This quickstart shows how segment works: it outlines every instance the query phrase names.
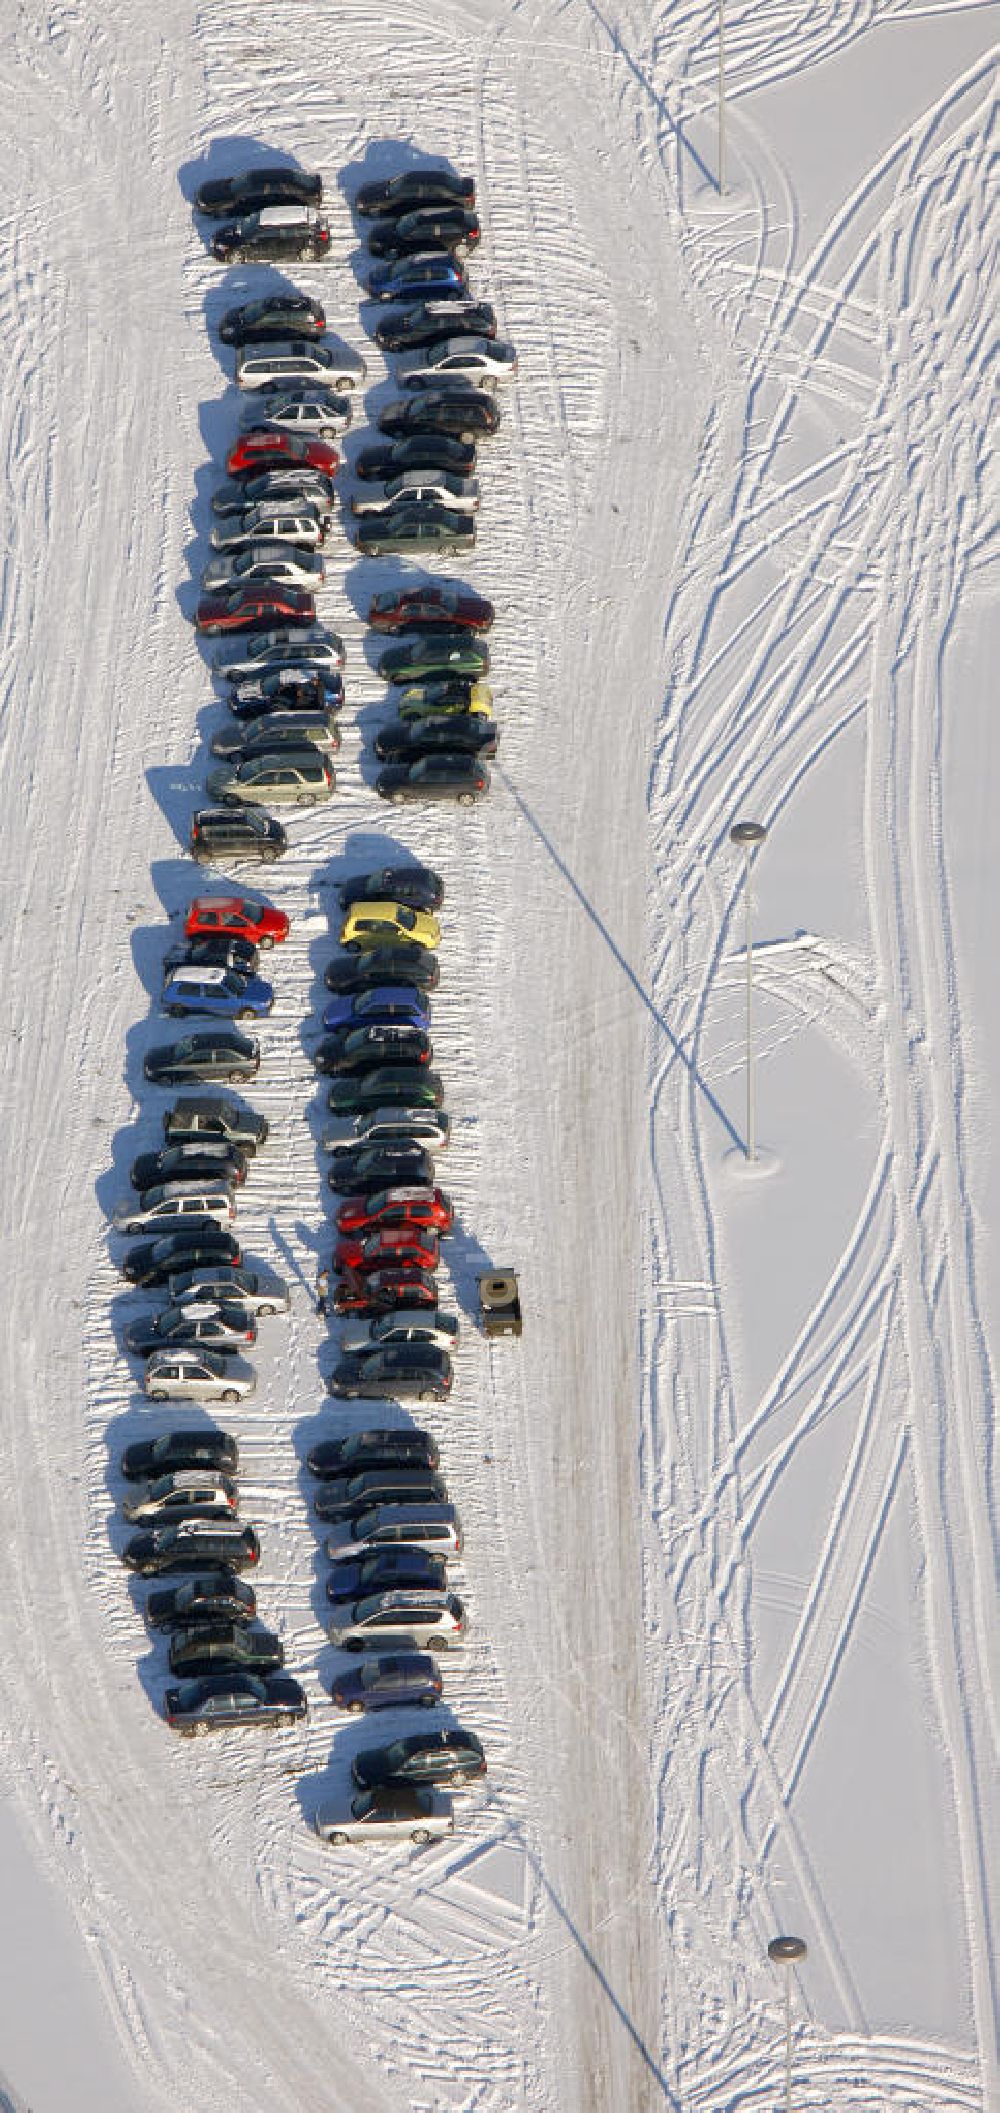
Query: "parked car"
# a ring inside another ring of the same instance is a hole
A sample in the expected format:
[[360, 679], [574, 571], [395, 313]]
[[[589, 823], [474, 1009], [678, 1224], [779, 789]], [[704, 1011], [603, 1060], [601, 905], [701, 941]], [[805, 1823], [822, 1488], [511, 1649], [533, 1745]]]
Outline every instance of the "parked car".
[[269, 752], [260, 753], [238, 763], [220, 765], [209, 772], [208, 791], [213, 798], [230, 805], [253, 805], [265, 803], [277, 805], [314, 806], [331, 798], [337, 789], [333, 764], [311, 744], [296, 749], [282, 745]]
[[297, 1681], [282, 1672], [260, 1680], [249, 1673], [226, 1672], [186, 1681], [165, 1691], [164, 1708], [167, 1723], [186, 1737], [214, 1730], [261, 1726], [268, 1728], [285, 1725], [306, 1718], [308, 1711], [307, 1697]]
[[313, 1051], [313, 1060], [316, 1070], [323, 1074], [341, 1075], [365, 1071], [374, 1066], [391, 1064], [414, 1065], [430, 1064], [434, 1050], [429, 1036], [421, 1025], [408, 1020], [389, 1020], [350, 1027], [326, 1035]]
[[437, 1268], [440, 1260], [438, 1239], [435, 1234], [404, 1226], [383, 1228], [365, 1235], [344, 1235], [337, 1240], [334, 1251], [333, 1264], [338, 1273], [376, 1271], [393, 1266], [414, 1266], [429, 1273]]
[[265, 1629], [255, 1629], [237, 1622], [222, 1620], [211, 1623], [203, 1621], [175, 1630], [171, 1637], [169, 1651], [169, 1666], [172, 1674], [186, 1678], [194, 1678], [236, 1670], [260, 1676], [281, 1668], [284, 1663], [284, 1651], [280, 1638]]
[[113, 1215], [114, 1230], [127, 1234], [183, 1230], [189, 1221], [211, 1222], [227, 1227], [235, 1221], [236, 1211], [232, 1190], [217, 1183], [210, 1187], [203, 1183], [174, 1181], [144, 1192], [138, 1203], [118, 1205]]
[[250, 720], [238, 720], [212, 737], [211, 751], [221, 758], [241, 763], [260, 756], [290, 749], [299, 751], [304, 747], [314, 748], [329, 759], [340, 750], [341, 738], [337, 717], [331, 711], [282, 711], [262, 714]]
[[[432, 1346], [449, 1351], [453, 1350], [458, 1340], [459, 1326], [457, 1319], [437, 1309], [410, 1311], [404, 1308], [370, 1321], [348, 1325], [341, 1333], [341, 1349], [346, 1354], [358, 1353], [370, 1348], [402, 1344]], [[408, 1438], [413, 1434], [407, 1432], [402, 1435]]]
[[225, 312], [219, 325], [219, 336], [224, 344], [235, 345], [295, 337], [300, 338], [321, 336], [326, 328], [326, 316], [322, 305], [309, 297], [294, 293], [276, 294], [233, 307]]
[[198, 630], [204, 636], [226, 635], [230, 633], [270, 631], [276, 624], [294, 627], [314, 625], [316, 618], [315, 602], [311, 594], [271, 578], [258, 576], [249, 581], [237, 580], [229, 586], [203, 593], [197, 605], [195, 622]]
[[324, 1802], [317, 1809], [314, 1820], [315, 1833], [329, 1845], [335, 1847], [366, 1841], [385, 1843], [408, 1839], [419, 1845], [447, 1837], [455, 1830], [450, 1799], [439, 1793], [403, 1785], [386, 1787]]
[[481, 224], [475, 211], [457, 206], [436, 205], [412, 210], [393, 218], [381, 217], [368, 233], [368, 245], [372, 257], [390, 260], [421, 253], [431, 248], [465, 253], [477, 247], [481, 239]]
[[360, 451], [352, 465], [354, 475], [363, 481], [384, 481], [408, 469], [444, 470], [459, 476], [470, 476], [475, 473], [477, 458], [475, 441], [444, 433], [432, 431], [402, 436], [398, 439], [368, 446]]
[[[456, 1594], [444, 1592], [397, 1589], [365, 1595], [361, 1600], [337, 1604], [326, 1627], [331, 1643], [348, 1652], [391, 1649], [440, 1650], [456, 1647], [464, 1641], [467, 1627], [462, 1603]], [[412, 1511], [415, 1507], [393, 1507]], [[355, 1527], [364, 1521], [354, 1520]]]
[[476, 526], [473, 514], [434, 506], [416, 504], [400, 506], [389, 512], [359, 521], [354, 531], [354, 543], [359, 550], [370, 556], [394, 554], [408, 556], [427, 554], [439, 557], [470, 552], [476, 545]]
[[401, 398], [392, 400], [379, 412], [378, 429], [394, 437], [421, 432], [433, 432], [460, 435], [468, 439], [488, 437], [497, 432], [501, 414], [490, 392], [456, 382], [450, 384], [442, 380], [440, 386], [412, 392]]
[[228, 1184], [243, 1186], [246, 1175], [246, 1159], [243, 1152], [221, 1138], [141, 1153], [132, 1163], [129, 1176], [132, 1187], [140, 1193], [173, 1180], [194, 1180], [218, 1177]]
[[441, 1673], [433, 1657], [418, 1652], [403, 1652], [375, 1656], [335, 1678], [331, 1692], [334, 1703], [349, 1713], [356, 1714], [390, 1708], [414, 1706], [433, 1707], [441, 1700], [443, 1685]]
[[256, 1599], [253, 1588], [227, 1568], [203, 1570], [185, 1578], [179, 1585], [152, 1592], [147, 1598], [144, 1611], [147, 1624], [156, 1629], [170, 1630], [203, 1621], [209, 1623], [219, 1620], [247, 1623], [256, 1615]]
[[392, 1345], [379, 1345], [339, 1359], [328, 1383], [330, 1393], [341, 1399], [377, 1398], [382, 1399], [448, 1401], [453, 1381], [451, 1361], [448, 1352], [427, 1344], [400, 1343]]
[[360, 1148], [375, 1146], [394, 1149], [407, 1142], [417, 1142], [429, 1152], [445, 1149], [450, 1141], [450, 1117], [440, 1109], [394, 1105], [360, 1114], [353, 1122], [350, 1141], [324, 1139], [324, 1148], [334, 1153], [337, 1166], [346, 1165], [348, 1158]]
[[399, 1738], [385, 1745], [366, 1749], [355, 1755], [352, 1765], [353, 1780], [360, 1788], [373, 1788], [391, 1780], [403, 1780], [427, 1786], [442, 1784], [458, 1787], [487, 1773], [485, 1750], [476, 1735], [458, 1726], [444, 1726]]
[[250, 548], [258, 541], [285, 542], [294, 548], [317, 550], [326, 536], [330, 517], [304, 505], [294, 512], [289, 506], [265, 501], [242, 509], [220, 519], [210, 532], [210, 542], [215, 549], [225, 553]]
[[290, 1305], [289, 1287], [279, 1277], [234, 1265], [229, 1266], [208, 1260], [169, 1276], [167, 1283], [171, 1303], [182, 1306], [214, 1300], [221, 1304], [238, 1302], [255, 1315], [264, 1317], [287, 1311]]
[[375, 1145], [359, 1148], [344, 1159], [336, 1158], [328, 1174], [328, 1185], [335, 1193], [352, 1194], [376, 1193], [382, 1188], [395, 1182], [433, 1182], [433, 1163], [429, 1154], [417, 1140], [400, 1138], [387, 1145]]
[[368, 366], [362, 356], [341, 340], [325, 335], [321, 338], [306, 338], [290, 335], [285, 339], [240, 348], [237, 353], [235, 373], [237, 384], [242, 390], [255, 390], [294, 381], [320, 382], [336, 391], [351, 390], [365, 381]]
[[[429, 1307], [437, 1307], [438, 1293], [435, 1277], [415, 1266], [399, 1266], [363, 1274], [351, 1273], [334, 1280], [331, 1302], [336, 1314], [354, 1314], [373, 1317], [397, 1307], [414, 1307], [424, 1303]], [[320, 1288], [322, 1293], [326, 1272], [320, 1272]]]
[[426, 1593], [446, 1592], [447, 1588], [447, 1566], [446, 1561], [422, 1548], [405, 1544], [378, 1549], [366, 1555], [336, 1563], [332, 1569], [326, 1585], [327, 1600], [337, 1608], [374, 1594], [396, 1590]]
[[241, 1153], [254, 1155], [268, 1137], [268, 1125], [266, 1119], [250, 1108], [222, 1095], [197, 1095], [176, 1101], [163, 1117], [164, 1137], [179, 1147], [186, 1144], [199, 1145], [217, 1139], [228, 1147], [237, 1147]]
[[423, 1548], [447, 1561], [456, 1559], [462, 1554], [463, 1540], [461, 1524], [456, 1508], [450, 1503], [408, 1503], [394, 1502], [377, 1504], [350, 1520], [342, 1521], [325, 1540], [326, 1555], [335, 1563], [383, 1547], [406, 1544]]
[[481, 721], [490, 721], [494, 718], [492, 690], [488, 683], [457, 676], [444, 676], [402, 686], [394, 699], [398, 718], [407, 724], [445, 716], [474, 717]]
[[471, 210], [475, 205], [475, 185], [473, 179], [456, 175], [449, 170], [422, 168], [404, 171], [391, 178], [370, 181], [360, 187], [353, 201], [355, 211], [362, 216], [395, 216], [420, 208], [450, 206]]
[[375, 755], [379, 760], [410, 763], [423, 756], [444, 751], [493, 759], [497, 749], [497, 731], [494, 721], [484, 714], [447, 713], [414, 716], [390, 722], [380, 728], [374, 743]]
[[351, 501], [352, 514], [359, 517], [375, 516], [381, 518], [401, 507], [415, 506], [471, 513], [479, 509], [480, 491], [477, 479], [462, 477], [443, 469], [408, 469], [400, 472], [383, 483], [367, 481]]
[[146, 1053], [143, 1068], [146, 1079], [153, 1083], [168, 1084], [218, 1080], [247, 1080], [257, 1076], [260, 1062], [260, 1046], [258, 1041], [247, 1037], [234, 1028], [218, 1027], [192, 1033], [173, 1043], [156, 1047]]
[[320, 175], [280, 165], [268, 165], [242, 171], [230, 177], [208, 180], [199, 187], [195, 199], [196, 209], [201, 213], [213, 217], [257, 212], [270, 205], [293, 204], [315, 207], [322, 203], [323, 185]]
[[408, 1105], [441, 1106], [444, 1095], [443, 1083], [436, 1072], [407, 1065], [380, 1066], [373, 1070], [333, 1079], [328, 1092], [328, 1106], [332, 1114], [351, 1115], [394, 1102]]
[[262, 580], [313, 593], [324, 583], [326, 571], [324, 559], [317, 550], [298, 549], [291, 542], [272, 538], [261, 538], [240, 551], [220, 553], [208, 561], [202, 573], [202, 589], [205, 594], [228, 594], [238, 585]]
[[172, 1275], [197, 1269], [202, 1265], [239, 1264], [242, 1258], [238, 1242], [233, 1235], [208, 1222], [183, 1233], [168, 1234], [154, 1241], [143, 1242], [129, 1249], [120, 1265], [125, 1279], [146, 1289], [169, 1283]]
[[518, 372], [517, 354], [513, 345], [495, 338], [457, 334], [421, 346], [400, 355], [397, 368], [397, 378], [407, 387], [423, 387], [430, 380], [460, 381], [476, 385], [513, 380]]
[[301, 667], [276, 669], [268, 676], [242, 679], [230, 685], [226, 699], [231, 716], [255, 735], [258, 730], [255, 722], [263, 718], [275, 721], [289, 714], [324, 712], [332, 719], [344, 706], [344, 688], [342, 675], [333, 671], [313, 669], [306, 664]]
[[387, 315], [377, 325], [374, 334], [376, 342], [386, 351], [397, 352], [437, 342], [452, 335], [468, 335], [495, 338], [497, 329], [496, 313], [490, 304], [470, 298], [466, 300], [441, 300], [415, 303]]
[[427, 583], [416, 586], [404, 586], [375, 593], [369, 604], [368, 623], [376, 632], [394, 634], [409, 630], [437, 633], [441, 630], [483, 632], [491, 628], [495, 615], [493, 604], [467, 587]]
[[235, 970], [239, 975], [248, 976], [258, 974], [260, 964], [260, 949], [251, 942], [219, 936], [204, 939], [182, 940], [169, 947], [162, 964], [164, 984], [176, 969], [208, 966]]
[[389, 945], [400, 939], [408, 939], [430, 951], [436, 949], [440, 941], [440, 927], [434, 915], [395, 900], [366, 900], [351, 906], [343, 918], [339, 934], [339, 944], [346, 949], [365, 949], [384, 944]]
[[280, 204], [266, 207], [221, 225], [211, 238], [211, 252], [216, 260], [227, 264], [242, 261], [280, 262], [288, 260], [321, 262], [330, 255], [330, 230], [328, 222], [312, 208], [295, 204]]
[[179, 1348], [208, 1349], [223, 1357], [238, 1354], [253, 1346], [257, 1335], [256, 1321], [246, 1308], [237, 1304], [219, 1305], [204, 1302], [202, 1306], [191, 1309], [169, 1306], [161, 1312], [147, 1314], [124, 1329], [124, 1345], [133, 1355], [145, 1357]]
[[238, 863], [253, 859], [272, 864], [287, 852], [288, 840], [282, 825], [272, 816], [257, 812], [233, 812], [229, 807], [198, 810], [192, 818], [189, 840], [190, 852], [198, 863]]
[[434, 247], [417, 254], [410, 254], [375, 266], [368, 277], [368, 292], [376, 301], [397, 300], [470, 298], [471, 290], [464, 265], [454, 253], [444, 247]]
[[177, 1429], [149, 1439], [135, 1441], [124, 1449], [120, 1459], [120, 1471], [127, 1480], [151, 1480], [160, 1476], [195, 1469], [209, 1470], [229, 1478], [237, 1472], [239, 1461], [237, 1440], [230, 1433], [207, 1427]]
[[156, 1401], [175, 1399], [208, 1402], [220, 1401], [234, 1403], [246, 1398], [256, 1390], [256, 1374], [253, 1367], [240, 1356], [224, 1357], [204, 1348], [190, 1349], [177, 1347], [152, 1354], [146, 1362], [144, 1389], [149, 1398]]
[[260, 1545], [256, 1530], [235, 1520], [188, 1518], [171, 1525], [149, 1529], [131, 1537], [122, 1553], [123, 1563], [145, 1576], [183, 1569], [203, 1570], [218, 1566], [234, 1572], [256, 1567], [260, 1559]]
[[315, 674], [321, 675], [326, 682], [340, 674], [344, 664], [345, 652], [343, 638], [320, 625], [306, 631], [278, 630], [249, 640], [243, 648], [243, 658], [226, 659], [218, 663], [218, 672], [227, 683], [245, 690], [247, 682], [278, 671], [297, 671], [297, 679], [306, 679]]
[[269, 905], [244, 896], [200, 896], [193, 899], [186, 914], [184, 928], [187, 938], [209, 938], [213, 937], [244, 938], [263, 949], [285, 941], [290, 928], [287, 914]]
[[440, 875], [425, 866], [411, 864], [403, 866], [384, 866], [354, 875], [339, 884], [338, 893], [341, 908], [345, 910], [360, 902], [388, 899], [428, 911], [439, 910], [444, 899], [444, 883]]
[[442, 1237], [454, 1230], [454, 1211], [451, 1202], [438, 1187], [421, 1184], [388, 1185], [384, 1190], [351, 1196], [338, 1209], [336, 1223], [339, 1233], [364, 1232], [377, 1227], [407, 1224], [435, 1230]]
[[377, 1427], [351, 1433], [344, 1437], [320, 1441], [309, 1450], [306, 1463], [309, 1471], [321, 1479], [341, 1473], [355, 1472], [365, 1467], [401, 1464], [420, 1466], [434, 1471], [440, 1464], [439, 1448], [430, 1433], [410, 1427], [389, 1429]]
[[122, 1502], [122, 1514], [127, 1522], [153, 1526], [195, 1514], [234, 1518], [238, 1509], [238, 1496], [235, 1481], [213, 1470], [188, 1469], [162, 1475], [151, 1481], [143, 1483]]
[[283, 388], [275, 387], [260, 391], [247, 400], [240, 413], [240, 425], [245, 430], [275, 429], [325, 440], [335, 439], [351, 425], [353, 414], [349, 397], [334, 393], [319, 384], [289, 384]]
[[185, 965], [175, 969], [164, 985], [160, 1000], [162, 1010], [171, 1015], [205, 1014], [237, 1020], [265, 1017], [271, 1012], [274, 997], [273, 986], [257, 975], [242, 975], [234, 970], [218, 967]]
[[357, 1515], [379, 1502], [435, 1503], [447, 1501], [447, 1485], [440, 1475], [418, 1468], [394, 1466], [381, 1469], [366, 1469], [355, 1475], [329, 1478], [321, 1484], [313, 1500], [313, 1509], [320, 1519], [333, 1522]]
[[257, 477], [263, 472], [295, 466], [320, 472], [330, 479], [334, 478], [340, 466], [340, 454], [330, 443], [266, 427], [241, 434], [227, 455], [225, 467], [228, 476], [235, 479]]
[[400, 685], [416, 683], [431, 679], [458, 678], [475, 683], [489, 674], [490, 665], [489, 647], [480, 639], [461, 631], [442, 630], [383, 650], [378, 663], [378, 673], [385, 682]]
[[322, 1022], [326, 1034], [348, 1031], [370, 1024], [382, 1025], [397, 1022], [413, 1025], [425, 1031], [429, 1028], [431, 1004], [428, 994], [411, 985], [373, 985], [361, 993], [335, 998], [323, 1009]]
[[212, 497], [212, 511], [222, 521], [237, 519], [249, 510], [259, 508], [273, 512], [280, 510], [295, 513], [308, 511], [318, 517], [327, 529], [333, 508], [334, 479], [323, 472], [292, 463], [286, 467], [264, 468], [260, 473], [230, 480], [217, 487]]
[[375, 789], [381, 797], [396, 804], [417, 799], [452, 800], [464, 805], [472, 804], [489, 791], [490, 779], [488, 770], [475, 757], [451, 751], [443, 751], [411, 763], [388, 764], [377, 774]]
[[[323, 973], [327, 989], [339, 994], [357, 993], [381, 982], [406, 983], [426, 993], [432, 992], [438, 987], [440, 971], [436, 955], [418, 941], [403, 938], [388, 944], [369, 945], [331, 961]], [[395, 897], [394, 901], [405, 901], [405, 897]]]

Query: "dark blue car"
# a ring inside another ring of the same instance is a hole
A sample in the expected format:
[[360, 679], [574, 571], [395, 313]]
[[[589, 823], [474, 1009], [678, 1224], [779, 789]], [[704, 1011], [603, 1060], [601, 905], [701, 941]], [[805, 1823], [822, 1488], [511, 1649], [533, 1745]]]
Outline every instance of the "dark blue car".
[[340, 1707], [353, 1713], [418, 1704], [428, 1708], [439, 1702], [442, 1691], [442, 1678], [435, 1660], [427, 1654], [402, 1653], [384, 1656], [374, 1656], [336, 1678], [332, 1688], [332, 1700]]
[[447, 1567], [444, 1560], [421, 1547], [403, 1544], [377, 1549], [368, 1554], [339, 1561], [333, 1568], [326, 1587], [327, 1598], [333, 1604], [349, 1602], [376, 1592], [397, 1589], [442, 1591], [447, 1589]]
[[404, 1021], [426, 1029], [430, 1019], [430, 1002], [427, 994], [407, 985], [386, 984], [374, 986], [363, 992], [337, 998], [328, 1004], [323, 1013], [323, 1028], [330, 1033], [344, 1028]]
[[446, 298], [450, 295], [468, 296], [469, 283], [463, 266], [447, 250], [423, 255], [401, 258], [375, 267], [369, 276], [369, 292], [374, 299], [385, 300], [410, 297], [415, 299]]

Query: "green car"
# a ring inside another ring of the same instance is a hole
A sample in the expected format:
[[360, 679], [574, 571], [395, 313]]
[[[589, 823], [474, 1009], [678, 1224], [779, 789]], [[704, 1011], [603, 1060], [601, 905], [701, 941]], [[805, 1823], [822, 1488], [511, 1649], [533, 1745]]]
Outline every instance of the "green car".
[[401, 507], [357, 521], [353, 537], [357, 549], [369, 555], [395, 554], [420, 556], [425, 553], [430, 556], [471, 552], [476, 546], [475, 520], [472, 514], [444, 508], [417, 505]]
[[387, 683], [416, 683], [422, 679], [452, 676], [477, 681], [489, 672], [489, 647], [466, 634], [445, 631], [435, 636], [428, 636], [383, 651], [377, 671]]
[[381, 1066], [366, 1072], [334, 1078], [329, 1089], [327, 1106], [335, 1115], [350, 1115], [389, 1105], [405, 1105], [409, 1107], [440, 1107], [443, 1102], [443, 1084], [439, 1075], [420, 1066]]

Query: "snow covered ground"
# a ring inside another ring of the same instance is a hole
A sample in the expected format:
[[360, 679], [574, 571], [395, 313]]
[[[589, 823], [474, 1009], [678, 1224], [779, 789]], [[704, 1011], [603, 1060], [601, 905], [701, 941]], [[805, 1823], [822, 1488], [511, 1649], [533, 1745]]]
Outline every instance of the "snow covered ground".
[[[715, 187], [715, 10], [539, 0], [221, 6], [11, 8], [0, 29], [2, 614], [3, 1404], [0, 1768], [8, 1991], [0, 2016], [0, 2102], [58, 2113], [68, 2101], [65, 2043], [84, 2040], [74, 2105], [286, 2113], [744, 2113], [777, 2105], [784, 2089], [783, 1987], [765, 1947], [789, 1929], [810, 1947], [793, 1985], [795, 2106], [811, 2113], [989, 2113], [998, 2105], [994, 1378], [997, 1356], [997, 1012], [989, 832], [996, 803], [993, 385], [995, 10], [979, 5], [730, 8], [728, 188]], [[502, 743], [490, 802], [472, 813], [387, 815], [370, 788], [371, 730], [383, 708], [360, 617], [377, 576], [336, 534], [324, 612], [347, 639], [349, 708], [336, 806], [292, 823], [293, 853], [260, 884], [292, 917], [258, 1092], [275, 1136], [239, 1207], [244, 1246], [292, 1282], [292, 1316], [262, 1330], [258, 1395], [238, 1416], [247, 1512], [265, 1542], [259, 1603], [311, 1697], [307, 1730], [182, 1746], [156, 1716], [164, 1675], [119, 1560], [120, 1444], [149, 1421], [117, 1343], [130, 1313], [107, 1224], [134, 1152], [157, 1137], [161, 1099], [141, 1082], [168, 924], [200, 882], [183, 848], [219, 709], [189, 622], [215, 483], [237, 410], [210, 328], [254, 271], [219, 272], [190, 216], [194, 185], [275, 150], [325, 172], [335, 243], [329, 267], [294, 274], [369, 359], [368, 416], [389, 392], [361, 310], [350, 192], [414, 152], [475, 172], [487, 235], [472, 272], [521, 356], [502, 436], [483, 450], [484, 530], [470, 578], [499, 604], [493, 641]], [[339, 874], [397, 846], [431, 861], [448, 882], [434, 1042], [456, 1128], [442, 1176], [460, 1211], [448, 1275], [468, 1322], [486, 1260], [520, 1269], [525, 1337], [491, 1347], [467, 1325], [453, 1406], [430, 1415], [466, 1525], [471, 1645], [446, 1674], [448, 1707], [485, 1739], [491, 1770], [445, 1845], [377, 1854], [323, 1849], [307, 1823], [369, 1736], [332, 1711], [321, 1558], [300, 1461], [316, 1432], [340, 1427], [321, 1385], [334, 1345], [311, 1296], [329, 1240], [311, 1050]], [[743, 863], [727, 832], [748, 815], [770, 828], [754, 870], [761, 1176], [743, 1154]]]

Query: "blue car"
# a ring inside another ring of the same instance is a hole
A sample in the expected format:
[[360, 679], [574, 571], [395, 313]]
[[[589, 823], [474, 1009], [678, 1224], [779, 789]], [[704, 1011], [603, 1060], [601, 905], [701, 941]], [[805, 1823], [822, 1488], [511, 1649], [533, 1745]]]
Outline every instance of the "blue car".
[[340, 1707], [353, 1713], [416, 1704], [431, 1707], [440, 1700], [442, 1689], [441, 1673], [434, 1659], [425, 1653], [401, 1653], [391, 1655], [370, 1657], [361, 1665], [336, 1677], [332, 1689], [332, 1700]]
[[470, 289], [464, 268], [450, 252], [442, 251], [404, 257], [376, 267], [370, 275], [368, 284], [371, 297], [381, 300], [408, 298], [417, 299], [468, 297]]
[[270, 1013], [274, 995], [272, 985], [256, 975], [240, 973], [234, 969], [206, 964], [182, 964], [171, 970], [164, 983], [161, 999], [162, 1010], [173, 1016], [198, 1014], [234, 1020], [264, 1016]]
[[410, 986], [386, 984], [374, 986], [362, 992], [334, 999], [323, 1012], [323, 1026], [326, 1031], [335, 1032], [341, 1028], [404, 1021], [426, 1028], [430, 1019], [430, 1002], [427, 994]]

